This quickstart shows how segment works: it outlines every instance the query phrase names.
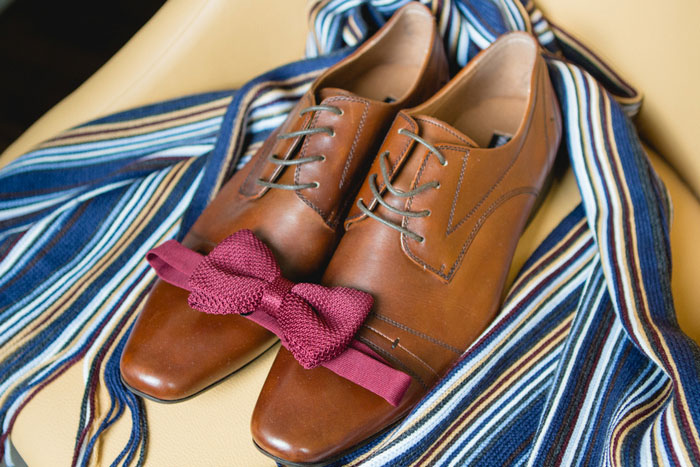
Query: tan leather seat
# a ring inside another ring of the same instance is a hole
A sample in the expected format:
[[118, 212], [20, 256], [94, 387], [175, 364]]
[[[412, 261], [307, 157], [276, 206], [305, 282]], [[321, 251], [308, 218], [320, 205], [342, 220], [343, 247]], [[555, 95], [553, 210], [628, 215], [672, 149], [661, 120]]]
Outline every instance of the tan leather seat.
[[[673, 291], [681, 328], [700, 343], [700, 291], [696, 285], [700, 270], [695, 241], [700, 235], [700, 158], [696, 157], [695, 138], [700, 127], [700, 90], [694, 82], [700, 73], [700, 49], [688, 46], [700, 42], [700, 33], [694, 23], [700, 12], [700, 3], [687, 0], [665, 4], [641, 3], [631, 0], [609, 1], [541, 0], [537, 3], [551, 20], [583, 39], [647, 96], [638, 123], [643, 135], [664, 157], [650, 150], [652, 161], [670, 191], [675, 208], [671, 232], [673, 260]], [[304, 0], [170, 0], [120, 52], [82, 86], [43, 117], [0, 157], [0, 166], [63, 129], [104, 114], [189, 93], [235, 87], [263, 71], [302, 56], [306, 27]], [[163, 466], [198, 465], [274, 465], [269, 459], [259, 454], [250, 441], [249, 422], [253, 406], [276, 351], [277, 346], [234, 376], [198, 397], [180, 404], [166, 405], [146, 401], [150, 433], [147, 465]], [[82, 366], [76, 364], [31, 401], [19, 417], [11, 438], [29, 466], [70, 465], [82, 393]], [[551, 229], [581, 200], [571, 171], [554, 184], [549, 196], [519, 243], [511, 276]], [[129, 437], [130, 420], [125, 417], [105, 434], [96, 461], [100, 465], [114, 458]], [[263, 24], [266, 34], [258, 39]]]

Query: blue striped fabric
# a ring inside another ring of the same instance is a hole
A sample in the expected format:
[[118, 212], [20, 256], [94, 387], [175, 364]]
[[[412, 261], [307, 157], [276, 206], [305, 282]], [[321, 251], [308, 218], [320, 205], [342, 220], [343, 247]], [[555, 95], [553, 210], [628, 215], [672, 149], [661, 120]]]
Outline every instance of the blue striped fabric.
[[[583, 202], [553, 230], [524, 266], [508, 294], [500, 314], [451, 371], [398, 427], [335, 463], [378, 465], [700, 465], [700, 349], [677, 326], [670, 287], [669, 198], [640, 144], [630, 117], [640, 108], [641, 96], [577, 41], [547, 21], [531, 2], [512, 0], [437, 0], [426, 3], [435, 14], [454, 71], [507, 30], [533, 31], [549, 54], [550, 71], [563, 111], [566, 144]], [[360, 43], [407, 0], [328, 0], [311, 2], [311, 30], [307, 43], [308, 60], [282, 67], [258, 78], [237, 91], [194, 96], [114, 115], [68, 131], [0, 170], [0, 418], [5, 443], [18, 413], [35, 394], [75, 363], [84, 364], [85, 388], [73, 464], [94, 463], [95, 440], [115, 420], [129, 413], [133, 423], [132, 436], [114, 465], [143, 462], [148, 432], [142, 402], [126, 390], [119, 379], [118, 358], [136, 311], [155, 277], [143, 259], [147, 250], [169, 238], [181, 238], [228, 176], [243, 165], [321, 70], [345, 56], [348, 47]], [[113, 406], [98, 411], [95, 402], [98, 382], [108, 389]]]

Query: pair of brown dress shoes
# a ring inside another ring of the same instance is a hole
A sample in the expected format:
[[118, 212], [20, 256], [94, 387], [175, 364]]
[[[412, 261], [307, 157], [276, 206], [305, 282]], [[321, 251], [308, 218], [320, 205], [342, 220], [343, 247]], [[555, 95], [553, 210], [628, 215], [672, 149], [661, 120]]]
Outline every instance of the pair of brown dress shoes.
[[[272, 250], [285, 279], [358, 289], [373, 295], [374, 307], [354, 338], [393, 368], [410, 376], [410, 384], [397, 405], [323, 367], [304, 369], [286, 348], [280, 349], [257, 401], [251, 425], [253, 438], [259, 448], [282, 463], [311, 464], [327, 462], [399, 421], [448, 370], [491, 321], [499, 306], [509, 266], [520, 235], [541, 196], [562, 135], [559, 109], [537, 41], [526, 33], [507, 33], [475, 58], [449, 82], [444, 51], [430, 10], [414, 2], [399, 10], [379, 32], [347, 58], [321, 75], [280, 126], [266, 141], [251, 161], [225, 185], [182, 241], [187, 248], [206, 254], [234, 232], [248, 228]], [[189, 307], [187, 291], [159, 279], [138, 318], [121, 358], [122, 379], [133, 391], [155, 400], [171, 402], [189, 398], [240, 369], [276, 342], [276, 336], [243, 316], [205, 314]]]

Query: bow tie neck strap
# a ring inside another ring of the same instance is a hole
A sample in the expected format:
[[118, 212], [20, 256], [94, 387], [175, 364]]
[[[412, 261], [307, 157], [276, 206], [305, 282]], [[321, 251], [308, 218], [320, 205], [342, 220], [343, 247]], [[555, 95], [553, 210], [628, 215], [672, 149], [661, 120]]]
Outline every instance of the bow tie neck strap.
[[191, 275], [204, 256], [183, 246], [175, 240], [169, 240], [151, 250], [146, 254], [146, 259], [156, 272], [160, 279], [185, 290], [190, 290], [188, 282]]

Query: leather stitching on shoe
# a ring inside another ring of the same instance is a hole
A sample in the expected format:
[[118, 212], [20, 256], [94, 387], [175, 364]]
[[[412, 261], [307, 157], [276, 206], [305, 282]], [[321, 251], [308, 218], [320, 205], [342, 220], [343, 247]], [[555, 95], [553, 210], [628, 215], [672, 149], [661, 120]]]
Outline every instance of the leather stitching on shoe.
[[[413, 141], [409, 138], [401, 150], [396, 160], [392, 165], [390, 171], [390, 175], [393, 177], [395, 170], [407, 156], [407, 151]], [[417, 132], [417, 127], [413, 121], [403, 114], [399, 113], [398, 116], [405, 120], [413, 132]], [[363, 211], [346, 219], [346, 222], [350, 222], [367, 216]], [[373, 210], [377, 204], [377, 200], [373, 198], [367, 207], [369, 210]], [[380, 194], [383, 194], [386, 188], [386, 184], [382, 182], [377, 187]]]
[[[330, 215], [320, 208], [302, 193], [298, 191], [296, 193], [300, 200], [310, 207], [321, 216], [323, 220], [330, 228], [335, 229], [341, 220], [336, 212], [336, 219], [331, 219]], [[356, 142], [364, 126], [366, 114], [369, 107], [368, 101], [364, 99], [342, 96], [330, 98], [325, 102], [342, 100], [364, 104], [365, 108], [360, 125], [356, 131], [354, 140]], [[309, 142], [308, 137], [304, 142], [300, 155], [300, 157], [304, 157], [308, 148]], [[301, 167], [297, 167], [295, 171], [295, 183], [298, 185], [301, 173]], [[354, 143], [348, 156], [348, 161], [353, 157], [356, 145]], [[319, 115], [316, 114], [309, 128], [316, 126]]]
[[361, 336], [355, 337], [361, 342], [369, 347], [374, 351], [387, 360], [391, 361], [393, 363], [398, 366], [400, 370], [408, 374], [412, 377], [426, 390], [430, 389], [429, 388], [424, 379], [420, 377], [417, 373], [409, 368], [402, 362], [397, 358], [391, 354], [367, 339]]
[[413, 252], [406, 241], [406, 236], [402, 234], [401, 239], [404, 250], [411, 258], [422, 266], [449, 282], [453, 277], [473, 240], [476, 236], [481, 227], [488, 217], [499, 207], [507, 201], [521, 194], [529, 194], [537, 197], [539, 193], [535, 187], [530, 186], [528, 187], [522, 187], [511, 190], [500, 197], [486, 209], [484, 213], [480, 216], [470, 234], [465, 241], [456, 260], [447, 273], [443, 273], [441, 269], [437, 269], [424, 261]]
[[426, 334], [422, 332], [411, 328], [402, 323], [401, 323], [377, 313], [376, 312], [373, 316], [380, 320], [385, 322], [404, 331], [408, 332], [416, 336], [435, 344], [440, 346], [459, 355], [463, 354], [463, 351], [444, 342], [432, 336]]

